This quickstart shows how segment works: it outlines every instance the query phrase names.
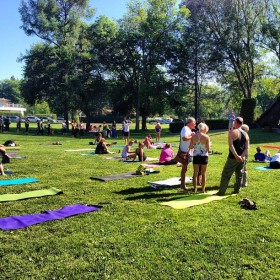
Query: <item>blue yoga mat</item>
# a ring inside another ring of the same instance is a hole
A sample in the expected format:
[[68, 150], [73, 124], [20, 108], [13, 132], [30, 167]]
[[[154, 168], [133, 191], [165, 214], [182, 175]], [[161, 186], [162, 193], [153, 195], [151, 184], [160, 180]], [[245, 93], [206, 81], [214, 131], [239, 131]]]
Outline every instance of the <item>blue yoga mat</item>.
[[31, 183], [39, 181], [38, 180], [34, 178], [20, 178], [18, 179], [2, 180], [0, 180], [0, 186], [15, 185], [20, 184], [24, 184]]
[[65, 218], [72, 216], [99, 210], [103, 207], [101, 206], [77, 204], [65, 206], [57, 210], [48, 210], [41, 213], [35, 214], [30, 214], [19, 216], [11, 216], [3, 218], [0, 218], [0, 228], [3, 230], [10, 230], [24, 228], [35, 224], [39, 224], [48, 221], [57, 220]]
[[264, 170], [262, 171], [274, 170], [268, 167], [270, 166], [257, 166], [253, 168], [256, 170]]

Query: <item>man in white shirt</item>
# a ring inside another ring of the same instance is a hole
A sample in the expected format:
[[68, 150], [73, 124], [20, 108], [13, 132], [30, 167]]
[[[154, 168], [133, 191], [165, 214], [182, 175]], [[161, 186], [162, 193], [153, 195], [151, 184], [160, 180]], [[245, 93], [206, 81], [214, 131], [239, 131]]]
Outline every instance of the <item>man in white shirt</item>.
[[188, 117], [186, 120], [185, 125], [182, 129], [180, 135], [180, 144], [178, 153], [175, 159], [178, 162], [182, 164], [181, 175], [181, 187], [183, 190], [187, 190], [185, 185], [185, 181], [186, 173], [189, 161], [189, 156], [187, 156], [189, 152], [189, 148], [191, 140], [191, 139], [194, 134], [193, 130], [195, 129], [196, 121], [193, 117]]

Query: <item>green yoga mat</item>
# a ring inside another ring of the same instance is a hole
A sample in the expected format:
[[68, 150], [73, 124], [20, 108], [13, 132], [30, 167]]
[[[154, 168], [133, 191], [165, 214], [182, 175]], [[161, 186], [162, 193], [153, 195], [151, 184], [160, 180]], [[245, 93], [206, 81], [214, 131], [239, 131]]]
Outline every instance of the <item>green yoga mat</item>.
[[47, 196], [55, 195], [64, 193], [60, 190], [55, 188], [51, 188], [49, 189], [37, 190], [33, 191], [25, 192], [17, 194], [6, 194], [0, 195], [0, 202], [13, 201], [31, 198]]
[[159, 204], [162, 205], [169, 206], [175, 209], [183, 209], [194, 206], [209, 203], [213, 201], [220, 200], [234, 195], [235, 194], [230, 195], [220, 196], [214, 194], [218, 192], [216, 191], [210, 191], [206, 193], [203, 193], [195, 194], [178, 199], [161, 203]]

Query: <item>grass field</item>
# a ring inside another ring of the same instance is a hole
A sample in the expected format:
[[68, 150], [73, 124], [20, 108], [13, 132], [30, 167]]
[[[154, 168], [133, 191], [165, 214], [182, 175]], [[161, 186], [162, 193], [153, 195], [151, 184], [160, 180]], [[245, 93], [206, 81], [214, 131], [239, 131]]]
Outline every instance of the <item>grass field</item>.
[[[100, 176], [135, 171], [139, 164], [135, 163], [123, 163], [116, 160], [107, 160], [105, 155], [82, 156], [80, 152], [65, 152], [66, 149], [95, 148], [89, 144], [90, 138], [75, 139], [58, 133], [53, 136], [35, 136], [35, 126], [28, 135], [15, 133], [14, 128], [8, 133], [0, 133], [0, 144], [11, 139], [21, 146], [17, 153], [27, 157], [22, 159], [12, 159], [10, 164], [4, 166], [14, 173], [0, 180], [27, 177], [38, 178], [38, 182], [30, 184], [0, 187], [0, 194], [13, 193], [56, 187], [63, 191], [62, 195], [0, 203], [0, 217], [38, 213], [77, 203], [99, 205], [104, 206], [101, 210], [64, 219], [40, 224], [18, 230], [4, 231], [0, 230], [0, 279], [280, 279], [280, 193], [279, 186], [280, 170], [258, 171], [253, 168], [262, 164], [252, 162], [256, 147], [263, 144], [280, 145], [280, 135], [259, 130], [250, 130], [251, 146], [248, 165], [249, 177], [249, 186], [243, 189], [239, 195], [182, 210], [176, 210], [158, 203], [185, 196], [179, 188], [152, 189], [147, 182], [151, 180], [160, 180], [179, 176], [181, 169], [175, 166], [162, 167], [159, 174], [107, 182], [91, 181], [89, 176]], [[227, 156], [227, 133], [223, 131], [209, 131], [214, 150], [223, 154], [210, 156], [208, 168], [207, 190], [218, 189], [221, 172]], [[244, 196], [257, 202], [258, 210], [252, 211], [241, 209], [238, 203]], [[165, 125], [161, 140], [178, 145], [180, 136], [170, 133]], [[148, 157], [158, 157], [161, 150], [145, 150]], [[139, 140], [144, 139], [144, 134], [132, 132], [132, 137]], [[118, 145], [123, 145], [123, 140], [120, 136], [117, 140]], [[190, 165], [187, 175], [192, 176], [192, 166]], [[60, 141], [63, 145], [50, 145], [56, 141]], [[232, 191], [233, 179], [227, 193]], [[118, 147], [111, 150], [118, 152]], [[150, 131], [155, 135], [151, 125]], [[271, 150], [272, 155], [277, 150]]]

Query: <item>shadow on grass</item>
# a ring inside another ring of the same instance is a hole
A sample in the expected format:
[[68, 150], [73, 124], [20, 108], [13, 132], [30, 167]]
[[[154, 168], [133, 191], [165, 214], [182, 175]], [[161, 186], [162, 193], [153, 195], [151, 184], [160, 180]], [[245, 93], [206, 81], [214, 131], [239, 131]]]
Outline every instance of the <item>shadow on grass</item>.
[[[123, 200], [128, 200], [130, 201], [147, 199], [145, 200], [153, 199], [157, 200], [159, 202], [168, 201], [176, 199], [181, 197], [182, 196], [188, 196], [193, 194], [192, 188], [191, 187], [189, 191], [184, 191], [180, 189], [181, 188], [177, 186], [173, 187], [162, 187], [158, 186], [156, 189], [151, 186], [145, 186], [147, 187], [139, 188], [131, 188], [116, 192], [113, 193], [118, 194], [126, 195], [130, 196], [126, 198]], [[207, 191], [214, 190], [218, 190], [219, 186], [215, 186], [211, 187], [207, 187]], [[171, 190], [175, 190], [177, 192], [168, 193], [162, 191], [169, 191]], [[135, 194], [139, 194], [137, 193], [143, 193], [140, 195], [132, 196]]]

